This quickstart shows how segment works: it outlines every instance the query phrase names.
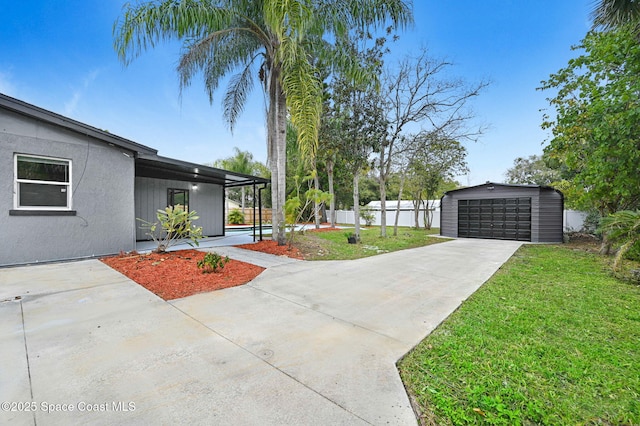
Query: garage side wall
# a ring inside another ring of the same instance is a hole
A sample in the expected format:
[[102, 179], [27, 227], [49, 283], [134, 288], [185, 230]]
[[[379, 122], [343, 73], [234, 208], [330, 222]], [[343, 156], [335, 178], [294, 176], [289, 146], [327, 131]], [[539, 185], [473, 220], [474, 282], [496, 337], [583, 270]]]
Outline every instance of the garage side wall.
[[[168, 206], [168, 188], [189, 190], [189, 209], [196, 212], [199, 219], [195, 222], [196, 226], [203, 226], [203, 236], [218, 236], [223, 235], [224, 227], [224, 197], [222, 185], [198, 183], [197, 189], [193, 189], [191, 182], [172, 180], [168, 180], [144, 177], [135, 177], [135, 217], [151, 222], [156, 222], [156, 210], [163, 209]], [[140, 227], [140, 222], [135, 219], [136, 235], [136, 240], [146, 240], [150, 239]]]
[[563, 195], [557, 191], [551, 189], [541, 188], [539, 197], [540, 201], [538, 212], [539, 217], [538, 220], [538, 242], [555, 242], [559, 243], [563, 242], [563, 225], [564, 203]]
[[[121, 250], [133, 250], [135, 246], [132, 222], [134, 213], [133, 204], [134, 159], [131, 153], [84, 135], [5, 110], [0, 108], [0, 215], [0, 234], [3, 242], [0, 248], [0, 266], [71, 259], [117, 253]], [[71, 160], [71, 170], [72, 212], [44, 215], [14, 210], [14, 154], [22, 154]]]
[[448, 194], [442, 197], [441, 202], [440, 235], [448, 237], [458, 237], [458, 200], [453, 194]]

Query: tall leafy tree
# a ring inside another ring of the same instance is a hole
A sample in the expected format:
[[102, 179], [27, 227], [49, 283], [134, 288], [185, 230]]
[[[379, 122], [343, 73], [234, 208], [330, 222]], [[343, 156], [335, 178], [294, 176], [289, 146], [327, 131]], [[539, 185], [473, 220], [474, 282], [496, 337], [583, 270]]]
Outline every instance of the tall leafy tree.
[[583, 190], [577, 193], [582, 197], [582, 203], [597, 209], [602, 217], [620, 210], [638, 208], [640, 200], [640, 131], [640, 46], [631, 27], [626, 27], [610, 32], [590, 32], [576, 49], [582, 49], [585, 53], [570, 61], [567, 67], [552, 75], [542, 86], [543, 90], [553, 89], [556, 95], [547, 99], [556, 112], [553, 117], [545, 115], [542, 126], [551, 130], [553, 136], [545, 150], [545, 155], [551, 163], [562, 167], [562, 177]]
[[542, 157], [537, 155], [532, 155], [526, 158], [522, 157], [517, 157], [514, 161], [514, 165], [505, 172], [506, 183], [513, 184], [550, 185], [555, 182], [560, 180], [560, 174], [559, 170], [548, 167]]
[[[331, 113], [328, 119], [334, 126], [333, 142], [353, 178], [353, 196], [355, 236], [358, 241], [360, 237], [360, 223], [359, 210], [360, 206], [359, 189], [359, 181], [362, 173], [367, 169], [371, 153], [378, 149], [380, 142], [385, 138], [387, 124], [385, 120], [383, 100], [378, 91], [376, 85], [371, 82], [353, 84], [347, 76], [338, 72], [334, 77], [331, 86], [332, 100]], [[352, 56], [357, 58], [365, 68], [381, 72], [382, 68], [382, 56], [385, 51], [386, 37], [381, 37], [374, 40], [373, 46], [367, 47], [367, 43], [373, 38], [368, 34], [361, 33], [348, 40], [344, 40], [345, 48], [352, 52]]]
[[[408, 165], [408, 191], [411, 195], [414, 206], [414, 215], [415, 227], [419, 228], [419, 214], [420, 208], [426, 200], [424, 223], [426, 229], [431, 229], [432, 214], [430, 210], [433, 206], [429, 205], [429, 200], [435, 199], [438, 195], [439, 190], [446, 182], [450, 182], [456, 175], [468, 172], [466, 160], [467, 151], [461, 143], [436, 132], [422, 132], [416, 136], [415, 152]], [[397, 235], [397, 221], [394, 227], [394, 235]]]
[[489, 83], [483, 82], [470, 86], [462, 80], [444, 76], [452, 64], [446, 61], [438, 60], [431, 57], [423, 47], [415, 57], [408, 56], [396, 67], [385, 72], [383, 78], [382, 91], [386, 104], [386, 121], [388, 125], [387, 136], [381, 144], [378, 155], [377, 165], [379, 180], [381, 207], [381, 236], [386, 237], [386, 195], [387, 181], [394, 172], [397, 157], [408, 144], [403, 143], [408, 136], [407, 128], [418, 125], [424, 130], [437, 133], [445, 132], [451, 135], [458, 133], [451, 139], [464, 140], [474, 140], [482, 133], [482, 128], [475, 129], [467, 128], [473, 116], [469, 108], [470, 101], [480, 93]]
[[[166, 0], [125, 6], [123, 16], [114, 26], [115, 48], [125, 65], [146, 49], [154, 47], [163, 40], [174, 39], [183, 41], [183, 48], [178, 67], [181, 87], [188, 86], [195, 75], [201, 72], [211, 101], [222, 79], [231, 76], [223, 101], [225, 118], [232, 129], [244, 106], [255, 79], [259, 80], [268, 100], [266, 113], [268, 156], [271, 169], [274, 237], [280, 244], [285, 244], [284, 207], [286, 192], [286, 125], [288, 116], [297, 129], [300, 149], [312, 154], [316, 147], [321, 109], [321, 85], [312, 61], [312, 50], [326, 45], [320, 42], [324, 34], [339, 39], [355, 28], [365, 29], [389, 20], [401, 26], [412, 22], [410, 6], [401, 0], [233, 0]], [[364, 79], [365, 73], [336, 51], [325, 49], [323, 53], [334, 63], [350, 70], [354, 78]]]

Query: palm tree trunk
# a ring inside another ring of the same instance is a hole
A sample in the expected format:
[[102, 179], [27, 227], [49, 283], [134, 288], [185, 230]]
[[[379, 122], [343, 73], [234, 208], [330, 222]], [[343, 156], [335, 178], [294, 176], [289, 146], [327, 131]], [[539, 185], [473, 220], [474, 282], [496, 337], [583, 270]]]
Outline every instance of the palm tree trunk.
[[334, 163], [332, 159], [328, 159], [327, 162], [326, 168], [328, 180], [328, 189], [331, 197], [330, 202], [330, 225], [332, 228], [336, 226], [335, 197], [334, 192], [333, 175], [334, 167]]
[[[317, 200], [317, 196], [315, 199], [314, 197], [314, 218], [315, 228], [318, 229], [320, 228], [320, 205]], [[319, 179], [317, 171], [317, 166], [315, 169], [314, 184], [314, 188], [316, 191], [316, 193], [318, 193], [320, 188], [319, 187]]]
[[269, 89], [269, 105], [267, 115], [268, 149], [271, 174], [272, 216], [272, 239], [277, 241], [278, 245], [286, 245], [286, 226], [284, 212], [284, 207], [286, 195], [286, 99], [279, 81], [279, 71], [276, 67], [272, 67], [270, 74]]

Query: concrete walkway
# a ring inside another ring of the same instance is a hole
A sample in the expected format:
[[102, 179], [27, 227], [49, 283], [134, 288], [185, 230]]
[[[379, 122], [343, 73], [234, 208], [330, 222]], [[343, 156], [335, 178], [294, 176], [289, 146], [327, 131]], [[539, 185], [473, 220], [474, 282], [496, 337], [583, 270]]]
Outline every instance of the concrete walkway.
[[438, 325], [501, 266], [520, 245], [516, 242], [481, 240], [458, 240], [354, 261], [290, 262], [270, 267], [249, 285], [184, 298], [167, 303], [96, 260], [0, 270], [0, 401], [15, 402], [15, 411], [0, 410], [0, 424], [209, 424], [236, 425], [417, 424], [394, 363]]

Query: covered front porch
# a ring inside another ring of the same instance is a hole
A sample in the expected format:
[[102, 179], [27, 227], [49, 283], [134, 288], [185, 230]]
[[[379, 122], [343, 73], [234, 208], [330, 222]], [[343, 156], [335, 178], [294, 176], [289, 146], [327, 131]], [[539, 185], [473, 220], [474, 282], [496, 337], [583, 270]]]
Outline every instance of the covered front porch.
[[[199, 219], [194, 223], [203, 228], [203, 233], [207, 238], [201, 240], [201, 246], [208, 247], [242, 244], [263, 239], [262, 220], [255, 227], [241, 231], [225, 227], [225, 189], [230, 188], [248, 186], [254, 191], [254, 207], [261, 211], [262, 207], [262, 191], [270, 181], [267, 179], [160, 156], [144, 154], [135, 158], [135, 186], [136, 250], [147, 251], [154, 249], [154, 243], [140, 226], [140, 219], [149, 222], [156, 222], [157, 209], [163, 209], [168, 206], [180, 204], [197, 213]], [[190, 248], [185, 244], [181, 244], [178, 249]]]

